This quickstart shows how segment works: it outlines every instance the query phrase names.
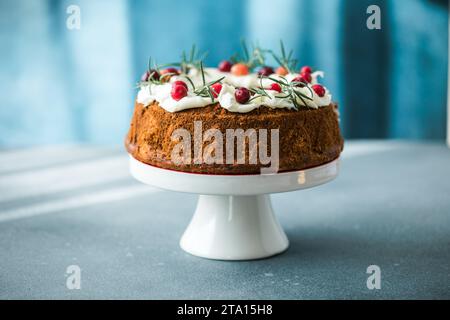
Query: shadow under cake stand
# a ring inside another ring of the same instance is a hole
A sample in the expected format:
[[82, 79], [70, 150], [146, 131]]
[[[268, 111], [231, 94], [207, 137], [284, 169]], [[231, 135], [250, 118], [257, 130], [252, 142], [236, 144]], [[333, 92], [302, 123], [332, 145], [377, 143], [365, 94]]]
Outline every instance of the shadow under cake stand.
[[180, 192], [199, 194], [198, 204], [192, 219], [180, 241], [181, 248], [190, 254], [210, 259], [229, 260], [247, 260], [265, 258], [281, 253], [288, 248], [289, 242], [282, 228], [274, 215], [269, 194], [274, 193], [281, 193], [314, 187], [333, 180], [337, 176], [339, 169], [339, 159], [317, 167], [303, 170], [264, 175], [255, 174], [247, 175], [218, 175], [190, 173], [163, 169], [143, 163], [130, 156], [130, 169], [132, 176], [143, 183], [163, 189]]

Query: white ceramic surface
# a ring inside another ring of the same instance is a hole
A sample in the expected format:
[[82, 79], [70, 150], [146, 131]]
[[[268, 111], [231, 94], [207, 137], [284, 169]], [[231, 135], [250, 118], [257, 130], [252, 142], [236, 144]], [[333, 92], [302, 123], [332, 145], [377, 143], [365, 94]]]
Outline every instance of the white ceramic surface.
[[200, 194], [196, 210], [192, 219], [180, 242], [180, 246], [186, 251], [194, 255], [212, 259], [229, 260], [244, 260], [264, 258], [280, 253], [287, 249], [289, 243], [272, 210], [269, 194], [309, 188], [328, 182], [337, 176], [339, 168], [339, 159], [318, 167], [298, 171], [266, 175], [214, 175], [187, 173], [163, 169], [145, 164], [130, 156], [130, 172], [138, 180], [146, 184], [168, 190]]

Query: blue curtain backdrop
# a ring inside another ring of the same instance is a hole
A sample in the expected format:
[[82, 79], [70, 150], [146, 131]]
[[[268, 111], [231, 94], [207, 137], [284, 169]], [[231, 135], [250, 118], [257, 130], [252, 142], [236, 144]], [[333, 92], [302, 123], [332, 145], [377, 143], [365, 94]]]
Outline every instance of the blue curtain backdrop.
[[[301, 62], [326, 71], [325, 83], [341, 106], [342, 124], [346, 138], [382, 138], [443, 139], [445, 135], [448, 31], [448, 1], [414, 0], [290, 0], [210, 1], [202, 0], [180, 1], [169, 0], [159, 1], [105, 1], [97, 0], [59, 1], [1, 0], [0, 5], [0, 147], [8, 147], [60, 143], [77, 143], [120, 144], [126, 132], [133, 106], [134, 84], [146, 66], [149, 54], [161, 63], [178, 59], [181, 49], [189, 49], [192, 43], [209, 52], [206, 62], [213, 66], [239, 49], [239, 41], [242, 36], [251, 41], [258, 40], [262, 46], [277, 48], [281, 37], [287, 46], [294, 49]], [[381, 8], [382, 30], [366, 29], [367, 7], [373, 3]], [[81, 30], [66, 29], [67, 7], [74, 4], [81, 8]]]

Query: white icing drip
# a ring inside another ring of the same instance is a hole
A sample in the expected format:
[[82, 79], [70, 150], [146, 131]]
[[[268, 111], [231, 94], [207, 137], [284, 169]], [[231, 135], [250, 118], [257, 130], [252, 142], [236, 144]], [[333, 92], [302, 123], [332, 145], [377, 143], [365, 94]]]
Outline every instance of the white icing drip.
[[[288, 99], [276, 98], [285, 94], [265, 89], [270, 97], [260, 97], [245, 104], [239, 104], [234, 97], [235, 87], [244, 87], [248, 88], [261, 87], [261, 81], [264, 88], [268, 88], [274, 81], [265, 78], [261, 80], [256, 74], [251, 74], [244, 76], [236, 76], [229, 73], [222, 72], [215, 68], [205, 68], [205, 80], [207, 83], [224, 77], [222, 89], [215, 102], [219, 102], [221, 106], [231, 112], [246, 113], [251, 111], [263, 105], [273, 109], [278, 108], [286, 108], [290, 109], [294, 108], [294, 104]], [[193, 89], [185, 76], [181, 75], [172, 77], [169, 83], [159, 85], [153, 84], [142, 87], [138, 93], [137, 102], [149, 106], [153, 101], [157, 101], [162, 108], [169, 112], [175, 112], [188, 109], [203, 107], [212, 104], [211, 99], [197, 96], [193, 93]], [[303, 99], [309, 108], [316, 108], [327, 106], [331, 103], [332, 97], [327, 88], [324, 97], [320, 97], [312, 90], [305, 87], [296, 89], [313, 100]], [[177, 101], [171, 98], [172, 81], [181, 80], [186, 82], [189, 88], [187, 96]], [[196, 87], [202, 86], [203, 82], [200, 71], [196, 69], [192, 69], [188, 75]], [[325, 73], [318, 71], [311, 74], [312, 78], [312, 85], [318, 84], [318, 77], [323, 77]], [[299, 74], [289, 74], [284, 77], [287, 81], [292, 81]], [[279, 75], [275, 74], [271, 76], [275, 79], [282, 79]], [[302, 99], [297, 99], [298, 104], [303, 105]]]
[[235, 89], [232, 85], [223, 84], [222, 89], [218, 97], [218, 100], [221, 106], [231, 112], [246, 113], [251, 111], [263, 105], [274, 109], [277, 108], [294, 108], [294, 106], [291, 102], [286, 99], [277, 99], [276, 96], [279, 95], [283, 95], [275, 91], [267, 90], [268, 95], [269, 94], [270, 98], [266, 97], [260, 97], [251, 101], [251, 102], [244, 104], [240, 104], [236, 101], [234, 93], [235, 93]]
[[324, 78], [325, 75], [323, 71], [316, 71], [311, 74], [312, 78], [311, 85], [317, 84], [319, 83], [318, 79], [319, 77]]
[[142, 104], [146, 106], [150, 105], [153, 101], [157, 101], [159, 105], [169, 112], [175, 112], [193, 108], [204, 107], [211, 104], [212, 102], [210, 98], [206, 98], [195, 95], [190, 89], [188, 95], [177, 101], [171, 98], [171, 92], [172, 86], [169, 82], [165, 84], [159, 85], [151, 84], [140, 89], [137, 98], [137, 102]]
[[327, 106], [331, 103], [332, 96], [331, 95], [327, 89], [325, 87], [325, 95], [322, 97], [318, 96], [313, 90], [306, 87], [302, 87], [304, 88], [298, 88], [297, 90], [302, 93], [308, 97], [309, 97], [313, 100], [306, 99], [304, 98], [302, 102], [302, 99], [298, 98], [297, 99], [298, 104], [302, 105], [304, 100], [308, 107], [316, 109], [320, 107]]

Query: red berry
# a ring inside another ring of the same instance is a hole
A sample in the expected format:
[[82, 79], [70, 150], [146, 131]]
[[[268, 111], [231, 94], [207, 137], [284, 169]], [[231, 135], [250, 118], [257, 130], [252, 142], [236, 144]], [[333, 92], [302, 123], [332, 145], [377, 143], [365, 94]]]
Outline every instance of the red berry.
[[311, 73], [313, 72], [311, 67], [309, 66], [303, 66], [300, 71], [301, 75], [303, 73]]
[[178, 101], [182, 99], [183, 97], [187, 96], [187, 90], [185, 86], [181, 85], [175, 85], [177, 86], [173, 86], [171, 92], [171, 96], [174, 100]]
[[167, 68], [161, 71], [161, 74], [172, 74], [177, 75], [179, 74], [179, 70], [175, 68], [171, 67]]
[[271, 90], [278, 91], [276, 92], [281, 93], [282, 89], [280, 85], [277, 83], [272, 83], [269, 89]]
[[184, 81], [178, 80], [172, 83], [172, 87], [174, 87], [180, 85], [185, 87], [186, 89], [187, 90], [188, 90], [188, 86], [187, 85]]
[[273, 68], [268, 66], [266, 66], [262, 67], [258, 72], [258, 75], [263, 76], [267, 76], [265, 77], [272, 75], [274, 72]]
[[220, 83], [216, 83], [211, 86], [211, 90], [214, 97], [215, 98], [217, 98], [220, 93], [222, 89], [222, 84]]
[[220, 71], [225, 72], [230, 72], [230, 71], [232, 67], [232, 63], [226, 60], [225, 60], [221, 62], [218, 67]]
[[248, 102], [250, 98], [250, 92], [247, 88], [239, 87], [241, 88], [236, 88], [235, 95], [236, 101], [241, 104], [244, 104]]
[[160, 79], [160, 75], [156, 70], [152, 69], [147, 71], [142, 75], [141, 80], [142, 82], [148, 81], [152, 79], [154, 80], [158, 80]]
[[319, 97], [324, 97], [326, 92], [325, 88], [321, 85], [319, 84], [315, 84], [317, 85], [313, 85], [312, 88]]
[[300, 83], [295, 86], [301, 87], [304, 87], [306, 83], [308, 83], [307, 79], [304, 78], [304, 76], [299, 76], [295, 77], [292, 81], [292, 82], [296, 82]]
[[306, 72], [305, 74], [305, 72], [300, 74], [307, 82], [307, 83], [311, 83], [312, 79], [311, 73]]

